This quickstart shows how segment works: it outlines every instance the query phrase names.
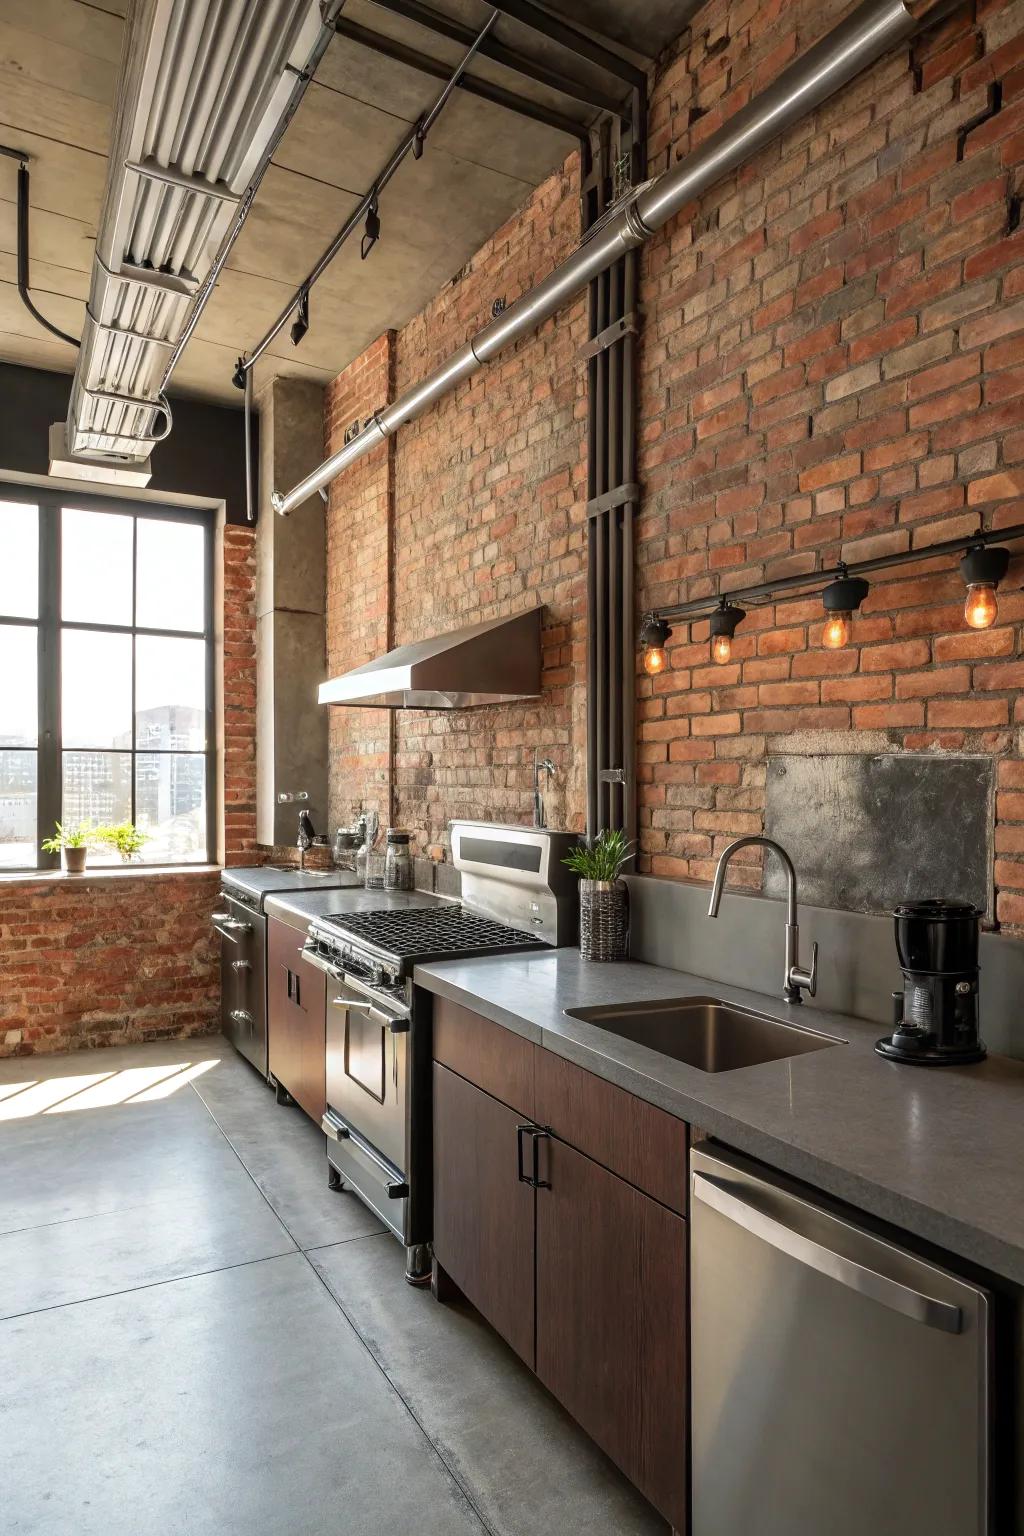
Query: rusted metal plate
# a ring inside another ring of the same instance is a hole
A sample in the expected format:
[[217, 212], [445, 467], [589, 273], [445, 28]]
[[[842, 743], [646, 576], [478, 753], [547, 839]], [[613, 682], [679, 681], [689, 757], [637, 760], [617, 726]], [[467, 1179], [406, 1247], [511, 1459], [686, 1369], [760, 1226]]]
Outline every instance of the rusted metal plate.
[[[991, 916], [993, 905], [992, 879], [994, 774], [993, 761], [978, 757], [934, 757], [922, 755], [780, 755], [769, 758], [767, 778], [766, 834], [781, 843], [791, 855], [798, 874], [800, 901], [855, 912], [885, 912], [904, 899], [931, 897], [969, 899]], [[767, 857], [764, 889], [772, 895], [783, 895], [786, 881], [777, 860]]]

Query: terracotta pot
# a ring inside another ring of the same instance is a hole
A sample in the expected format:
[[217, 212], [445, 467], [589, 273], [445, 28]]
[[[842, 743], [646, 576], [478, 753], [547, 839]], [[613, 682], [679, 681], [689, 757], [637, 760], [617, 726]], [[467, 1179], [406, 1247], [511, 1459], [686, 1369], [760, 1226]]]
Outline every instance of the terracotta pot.
[[78, 847], [65, 847], [62, 852], [66, 873], [85, 873], [88, 849], [85, 845]]

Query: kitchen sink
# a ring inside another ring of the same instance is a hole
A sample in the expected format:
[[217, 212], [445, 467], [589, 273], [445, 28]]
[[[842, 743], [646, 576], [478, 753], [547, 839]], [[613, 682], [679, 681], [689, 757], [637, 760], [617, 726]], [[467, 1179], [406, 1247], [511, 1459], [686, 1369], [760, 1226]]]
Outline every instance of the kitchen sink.
[[797, 1024], [786, 1023], [751, 1010], [710, 997], [683, 998], [565, 1010], [567, 1015], [633, 1041], [705, 1072], [716, 1073], [792, 1057], [846, 1042]]

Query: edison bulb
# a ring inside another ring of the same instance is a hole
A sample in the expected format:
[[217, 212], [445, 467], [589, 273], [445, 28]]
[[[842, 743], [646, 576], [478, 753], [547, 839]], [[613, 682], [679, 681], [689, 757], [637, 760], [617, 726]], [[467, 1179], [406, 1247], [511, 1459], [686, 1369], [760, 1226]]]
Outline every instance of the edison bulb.
[[731, 651], [732, 641], [730, 635], [722, 634], [713, 638], [711, 647], [713, 660], [717, 663], [724, 665], [731, 659]]
[[667, 653], [664, 647], [650, 646], [645, 649], [643, 662], [646, 672], [650, 675], [656, 675], [662, 673], [667, 667]]
[[837, 611], [831, 613], [825, 624], [822, 637], [823, 644], [830, 649], [836, 649], [844, 647], [848, 643], [850, 636], [850, 613]]
[[992, 626], [997, 616], [997, 597], [994, 585], [985, 583], [968, 586], [964, 614], [967, 625], [975, 629], [984, 629]]

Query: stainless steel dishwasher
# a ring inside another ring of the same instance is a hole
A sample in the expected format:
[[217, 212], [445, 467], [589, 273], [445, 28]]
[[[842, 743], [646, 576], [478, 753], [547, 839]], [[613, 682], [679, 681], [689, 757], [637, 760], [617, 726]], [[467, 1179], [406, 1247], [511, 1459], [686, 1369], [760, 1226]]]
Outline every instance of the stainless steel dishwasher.
[[753, 1164], [727, 1151], [707, 1146], [691, 1154], [692, 1420], [692, 1536], [990, 1536], [989, 1458], [991, 1294], [767, 1178]]

